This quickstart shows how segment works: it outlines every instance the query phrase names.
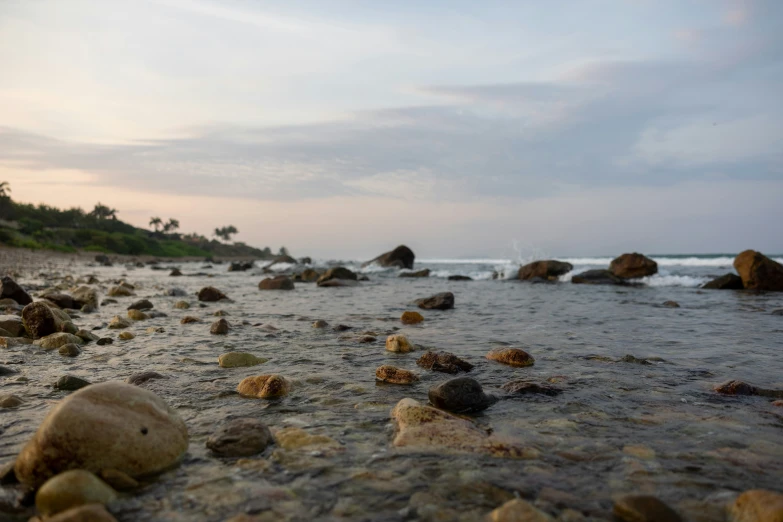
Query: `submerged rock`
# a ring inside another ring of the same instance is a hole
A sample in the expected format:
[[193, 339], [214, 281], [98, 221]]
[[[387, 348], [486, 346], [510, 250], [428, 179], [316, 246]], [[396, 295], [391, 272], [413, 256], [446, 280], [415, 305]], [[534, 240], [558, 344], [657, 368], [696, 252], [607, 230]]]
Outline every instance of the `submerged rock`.
[[54, 304], [60, 308], [64, 309], [66, 308], [71, 309], [75, 308], [73, 298], [69, 294], [58, 293], [49, 293], [42, 296], [42, 298]]
[[473, 281], [473, 278], [468, 276], [460, 275], [450, 275], [452, 276], [448, 276], [447, 280], [452, 281]]
[[230, 326], [227, 320], [222, 318], [213, 323], [210, 328], [210, 334], [223, 335], [227, 335], [230, 329]]
[[742, 280], [744, 288], [754, 290], [777, 291], [783, 291], [783, 265], [765, 256], [759, 252], [751, 250], [746, 250], [738, 255], [735, 259], [733, 264]]
[[732, 505], [728, 505], [727, 512], [729, 522], [783, 522], [783, 494], [771, 491], [758, 489], [746, 491], [739, 495]]
[[386, 350], [391, 352], [400, 353], [408, 353], [415, 350], [414, 346], [411, 344], [405, 336], [400, 334], [388, 336], [386, 340]]
[[248, 367], [262, 364], [268, 361], [268, 359], [256, 357], [255, 355], [249, 353], [235, 352], [229, 352], [219, 356], [218, 360], [219, 366], [225, 368]]
[[275, 398], [284, 396], [288, 394], [290, 389], [290, 385], [286, 379], [279, 375], [274, 374], [270, 375], [264, 375], [247, 377], [240, 382], [237, 388], [237, 392], [241, 395], [246, 397], [263, 398]]
[[532, 366], [536, 360], [523, 350], [515, 348], [504, 348], [490, 351], [485, 357], [488, 359], [515, 367], [523, 367]]
[[275, 439], [280, 447], [287, 450], [299, 450], [303, 449], [310, 450], [326, 450], [340, 448], [340, 443], [328, 436], [308, 433], [300, 428], [294, 427], [288, 427], [277, 431], [275, 434]]
[[74, 304], [78, 307], [92, 307], [93, 309], [97, 309], [99, 305], [99, 296], [97, 290], [87, 286], [81, 286], [72, 293]]
[[59, 474], [46, 481], [37, 492], [35, 499], [36, 507], [39, 513], [46, 517], [65, 511], [72, 508], [89, 504], [108, 504], [117, 498], [117, 493], [107, 484], [91, 472], [80, 469], [74, 469]]
[[665, 301], [662, 305], [662, 306], [672, 308], [680, 308], [680, 304], [675, 301], [669, 300], [670, 301]]
[[260, 282], [258, 286], [260, 290], [294, 290], [294, 281], [287, 276], [283, 275], [280, 275], [273, 278], [266, 278]]
[[84, 343], [80, 337], [69, 333], [61, 332], [52, 334], [37, 340], [33, 344], [47, 350], [51, 350], [58, 349], [65, 345], [70, 344], [82, 345]]
[[742, 278], [737, 275], [732, 273], [728, 273], [704, 284], [701, 288], [706, 289], [723, 289], [740, 290], [744, 288]]
[[470, 363], [461, 359], [455, 355], [451, 353], [443, 351], [436, 352], [428, 351], [417, 360], [417, 365], [423, 368], [444, 373], [455, 374], [461, 371], [467, 372], [473, 369], [474, 366]]
[[70, 375], [66, 375], [59, 378], [54, 385], [54, 388], [63, 391], [74, 391], [85, 387], [91, 384], [89, 381]]
[[146, 320], [150, 318], [150, 316], [138, 309], [128, 309], [127, 314], [128, 318], [135, 321], [141, 321]]
[[469, 377], [458, 377], [442, 383], [430, 388], [428, 395], [431, 404], [435, 407], [457, 413], [476, 412], [484, 410], [499, 400], [494, 396], [485, 394], [482, 387], [476, 380]]
[[128, 306], [127, 310], [140, 310], [142, 311], [154, 309], [154, 305], [147, 299], [142, 299], [134, 302]]
[[59, 354], [65, 356], [70, 357], [74, 357], [78, 356], [81, 352], [79, 345], [72, 343], [68, 343], [63, 345], [59, 348]]
[[329, 287], [356, 287], [360, 286], [359, 280], [340, 279], [334, 278], [336, 279], [331, 279], [321, 282], [317, 283], [318, 287], [328, 288]]
[[0, 280], [0, 299], [10, 298], [20, 305], [27, 305], [33, 302], [31, 296], [9, 276], [3, 276]]
[[453, 293], [449, 292], [444, 292], [425, 298], [418, 299], [414, 302], [422, 309], [437, 310], [444, 310], [453, 309], [455, 301]]
[[111, 287], [107, 293], [108, 297], [127, 297], [135, 295], [131, 289], [127, 287], [122, 285]]
[[410, 384], [419, 380], [418, 376], [411, 371], [397, 368], [391, 365], [382, 365], [376, 369], [375, 375], [377, 380], [380, 381], [395, 384]]
[[659, 499], [657, 497], [645, 495], [628, 495], [616, 499], [614, 503], [613, 512], [616, 518], [624, 522], [682, 522], [680, 516], [671, 508]]
[[418, 271], [404, 272], [400, 273], [397, 277], [406, 278], [422, 278], [429, 277], [431, 272], [430, 269], [423, 269]]
[[198, 300], [204, 302], [215, 302], [219, 301], [223, 299], [227, 299], [226, 295], [215, 287], [208, 286], [201, 289], [198, 293]]
[[571, 271], [574, 267], [570, 263], [553, 260], [542, 260], [527, 264], [521, 267], [518, 272], [518, 279], [523, 280], [528, 280], [536, 278], [540, 278], [548, 280], [556, 280], [561, 276]]
[[119, 334], [118, 337], [121, 340], [131, 340], [135, 338], [136, 336], [132, 332], [124, 331]]
[[180, 320], [180, 324], [187, 324], [198, 323], [202, 322], [201, 319], [193, 316], [185, 316]]
[[316, 320], [312, 325], [313, 328], [325, 328], [328, 326], [328, 322], [327, 322], [323, 320]]
[[220, 427], [206, 442], [206, 447], [218, 455], [225, 457], [239, 457], [255, 455], [264, 451], [274, 440], [268, 427], [259, 420], [251, 418], [237, 418], [229, 421]]
[[56, 515], [46, 518], [46, 522], [118, 522], [106, 509], [102, 504], [86, 504], [84, 505], [75, 507], [64, 511]]
[[405, 311], [401, 316], [401, 323], [408, 325], [418, 324], [424, 321], [424, 317], [420, 313], [413, 311]]
[[50, 411], [31, 440], [24, 447], [16, 460], [15, 473], [21, 483], [37, 488], [55, 474], [74, 468], [82, 469], [96, 473], [104, 469], [116, 469], [134, 478], [159, 472], [177, 463], [187, 449], [188, 443], [187, 428], [178, 414], [156, 395], [145, 389], [118, 382], [107, 382], [88, 386], [66, 397]]
[[490, 513], [487, 518], [489, 522], [555, 522], [555, 519], [526, 501], [521, 499], [514, 499], [505, 503]]
[[612, 285], [622, 285], [626, 284], [624, 280], [616, 276], [608, 270], [598, 269], [593, 269], [574, 275], [570, 281], [574, 284]]
[[340, 280], [357, 281], [357, 274], [346, 268], [341, 266], [330, 268], [322, 275], [318, 278], [317, 282], [318, 286], [324, 286], [327, 282], [335, 279]]
[[393, 250], [380, 255], [372, 260], [367, 262], [362, 265], [363, 267], [375, 264], [385, 267], [393, 267], [412, 270], [414, 266], [415, 255], [411, 249], [404, 245], [400, 245]]
[[626, 253], [612, 260], [610, 264], [609, 271], [614, 275], [623, 279], [633, 279], [645, 277], [653, 275], [657, 273], [658, 269], [657, 263], [651, 259], [639, 253]]
[[108, 325], [108, 329], [125, 329], [130, 327], [131, 323], [126, 319], [119, 316], [114, 316], [110, 321]]
[[541, 384], [524, 380], [517, 380], [506, 383], [500, 387], [509, 394], [519, 395], [530, 394], [540, 394], [554, 396], [562, 393], [562, 390], [556, 387], [546, 384]]
[[0, 395], [0, 408], [11, 409], [9, 408], [14, 408], [19, 406], [23, 403], [22, 399], [15, 395], [11, 394], [5, 395]]

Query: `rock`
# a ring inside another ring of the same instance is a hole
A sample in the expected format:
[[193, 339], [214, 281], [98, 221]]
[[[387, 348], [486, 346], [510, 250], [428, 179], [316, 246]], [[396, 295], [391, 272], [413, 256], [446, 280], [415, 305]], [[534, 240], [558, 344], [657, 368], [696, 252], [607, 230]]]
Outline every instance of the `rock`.
[[328, 322], [327, 322], [323, 320], [316, 320], [312, 325], [313, 328], [324, 328], [328, 326]]
[[20, 481], [29, 486], [37, 487], [52, 476], [65, 470], [78, 468], [96, 473], [103, 469], [115, 469], [135, 478], [160, 472], [177, 463], [187, 449], [188, 443], [187, 428], [178, 414], [156, 395], [145, 389], [118, 382], [106, 382], [88, 386], [77, 391], [65, 398], [50, 411], [31, 440], [26, 444], [17, 458], [15, 472]]
[[427, 309], [431, 310], [435, 309], [440, 310], [446, 310], [454, 308], [454, 295], [450, 292], [444, 292], [429, 297], [416, 300], [415, 303], [422, 309]]
[[473, 365], [448, 352], [442, 351], [436, 352], [428, 351], [417, 360], [417, 365], [430, 370], [451, 374], [455, 374], [461, 371], [467, 372], [473, 369]]
[[447, 280], [452, 281], [471, 281], [474, 279], [470, 277], [462, 275], [450, 275], [452, 276], [448, 276]]
[[263, 267], [267, 269], [273, 266], [273, 265], [282, 263], [287, 264], [297, 264], [297, 260], [289, 255], [280, 255], [282, 256], [277, 256], [268, 264]]
[[264, 451], [273, 441], [272, 435], [267, 426], [257, 419], [249, 418], [237, 418], [229, 421], [220, 427], [216, 433], [209, 437], [206, 443], [206, 447], [220, 456], [227, 457], [239, 457], [255, 455]]
[[72, 334], [61, 332], [57, 333], [51, 334], [36, 341], [33, 344], [47, 350], [51, 350], [58, 349], [67, 344], [83, 345], [83, 342], [81, 338]]
[[154, 305], [147, 299], [142, 299], [134, 302], [128, 306], [127, 310], [140, 310], [142, 311], [154, 309]]
[[401, 272], [397, 277], [410, 278], [420, 278], [429, 277], [431, 272], [430, 269], [421, 269], [423, 270], [408, 272]]
[[608, 270], [596, 269], [592, 269], [572, 276], [571, 282], [574, 284], [610, 285], [622, 285], [626, 284], [624, 280], [616, 276]]
[[512, 499], [490, 513], [487, 518], [491, 522], [553, 522], [556, 520], [546, 513], [538, 509], [526, 501], [521, 499]]
[[727, 511], [729, 522], [783, 522], [783, 494], [766, 490], [750, 490], [744, 492], [738, 496], [734, 503], [728, 506]]
[[377, 380], [384, 382], [395, 384], [410, 384], [419, 380], [418, 376], [414, 373], [408, 370], [400, 369], [390, 365], [382, 365], [376, 369], [375, 375]]
[[97, 307], [96, 307], [91, 304], [85, 304], [80, 308], [80, 312], [87, 314], [94, 313], [97, 311]]
[[183, 276], [183, 274], [180, 269], [176, 268], [173, 268], [169, 274], [170, 277], [178, 277]]
[[428, 397], [432, 405], [438, 408], [457, 413], [475, 412], [482, 411], [497, 402], [497, 398], [493, 396], [485, 394], [480, 384], [474, 379], [467, 377], [458, 377], [439, 384], [431, 388], [428, 393]]
[[117, 498], [116, 492], [104, 482], [92, 473], [81, 469], [73, 469], [59, 474], [46, 481], [37, 492], [35, 499], [36, 507], [39, 513], [46, 517], [56, 514], [71, 508], [88, 504], [108, 504]]
[[545, 384], [540, 384], [523, 380], [519, 380], [509, 382], [501, 386], [502, 389], [510, 394], [518, 395], [531, 394], [540, 394], [552, 396], [560, 394], [562, 390], [556, 387]]
[[22, 312], [22, 318], [25, 329], [35, 340], [60, 331], [63, 329], [62, 321], [57, 318], [52, 310], [42, 302], [34, 302], [25, 306]]
[[231, 262], [228, 267], [228, 272], [245, 271], [254, 268], [254, 263], [251, 261], [247, 262]]
[[6, 349], [12, 347], [28, 345], [32, 344], [33, 340], [26, 338], [17, 338], [4, 336], [0, 336], [0, 348]]
[[135, 338], [135, 334], [132, 333], [127, 331], [124, 331], [119, 334], [118, 338], [121, 340], [131, 340]]
[[22, 399], [15, 395], [11, 394], [7, 394], [5, 395], [0, 395], [0, 408], [8, 409], [17, 407], [23, 403]]
[[256, 357], [255, 355], [249, 353], [235, 352], [229, 352], [219, 356], [218, 360], [219, 366], [225, 368], [248, 367], [262, 364], [268, 361], [268, 359]]
[[72, 295], [74, 303], [77, 307], [83, 307], [90, 306], [94, 309], [97, 309], [99, 305], [99, 296], [96, 290], [88, 286], [81, 286], [75, 290]]
[[265, 398], [275, 398], [284, 396], [288, 394], [290, 389], [290, 385], [286, 379], [279, 375], [274, 374], [270, 375], [264, 375], [247, 377], [240, 382], [237, 388], [237, 392], [241, 395], [246, 397]]
[[198, 300], [205, 302], [216, 302], [224, 299], [228, 297], [219, 290], [211, 286], [202, 288], [198, 293]]
[[341, 266], [330, 268], [322, 275], [318, 278], [317, 282], [318, 286], [325, 286], [325, 283], [336, 279], [340, 280], [353, 281], [357, 281], [357, 274], [346, 268]]
[[275, 439], [280, 447], [287, 450], [298, 450], [302, 449], [313, 450], [324, 450], [340, 448], [340, 444], [333, 439], [325, 435], [311, 434], [297, 427], [288, 427], [277, 431], [275, 434]]
[[190, 308], [190, 304], [186, 301], [179, 301], [174, 304], [174, 308], [177, 309], [188, 309]]
[[106, 509], [102, 504], [89, 504], [81, 506], [75, 507], [62, 512], [52, 517], [47, 518], [45, 522], [118, 522]]
[[68, 343], [63, 345], [59, 349], [59, 354], [64, 356], [71, 357], [75, 357], [82, 353], [79, 345], [72, 343]]
[[129, 321], [119, 316], [114, 316], [110, 321], [108, 325], [108, 329], [122, 329], [129, 328], [131, 324]]
[[145, 383], [150, 380], [157, 379], [167, 379], [167, 377], [157, 372], [153, 371], [146, 371], [144, 372], [136, 373], [126, 378], [125, 382], [130, 385], [139, 386]]
[[87, 386], [91, 384], [91, 383], [83, 379], [70, 375], [66, 375], [59, 378], [54, 385], [54, 388], [63, 391], [73, 391], [78, 390]]
[[112, 264], [108, 256], [107, 256], [103, 254], [99, 254], [94, 257], [96, 262], [104, 266], [112, 266]]
[[109, 337], [103, 337], [105, 338], [101, 338], [95, 343], [100, 346], [101, 346], [113, 344], [113, 339]]
[[515, 348], [504, 348], [490, 351], [485, 357], [488, 359], [515, 367], [523, 367], [532, 366], [536, 360], [523, 350]]
[[174, 297], [184, 297], [188, 295], [188, 293], [183, 289], [174, 287], [167, 290], [166, 295]]
[[15, 315], [4, 315], [0, 317], [0, 329], [7, 331], [11, 337], [23, 337], [26, 333], [22, 318]]
[[680, 304], [675, 301], [669, 300], [670, 301], [665, 301], [662, 305], [662, 306], [672, 308], [680, 308]]
[[139, 482], [126, 474], [117, 470], [111, 469], [105, 469], [100, 471], [99, 475], [101, 479], [114, 489], [120, 491], [126, 491], [135, 489], [139, 487]]
[[146, 320], [150, 318], [150, 316], [143, 312], [137, 309], [128, 309], [127, 314], [128, 318], [135, 321], [139, 321]]
[[625, 522], [681, 522], [680, 516], [671, 508], [656, 497], [644, 495], [628, 495], [616, 499], [614, 503], [613, 512], [616, 518]]
[[420, 313], [413, 311], [407, 311], [402, 314], [401, 319], [401, 323], [408, 325], [418, 324], [424, 321], [424, 317]]
[[44, 294], [43, 298], [53, 303], [57, 306], [63, 309], [65, 308], [72, 309], [74, 308], [74, 301], [71, 295], [60, 293], [49, 293], [45, 295]]
[[742, 278], [737, 275], [732, 273], [728, 273], [704, 284], [701, 288], [706, 289], [723, 289], [740, 290], [744, 288]]
[[322, 274], [314, 269], [309, 268], [302, 271], [298, 276], [298, 280], [304, 282], [316, 282], [320, 278]]
[[230, 326], [227, 320], [222, 318], [212, 324], [210, 328], [210, 334], [223, 335], [227, 335], [230, 329]]
[[377, 341], [377, 338], [371, 335], [364, 335], [360, 337], [359, 336], [358, 342], [367, 344], [369, 343], [373, 343]]
[[523, 280], [529, 280], [535, 278], [542, 278], [548, 280], [556, 280], [561, 276], [571, 271], [574, 267], [570, 263], [553, 260], [542, 260], [530, 263], [521, 267], [518, 272], [518, 279]]
[[193, 316], [185, 316], [180, 320], [180, 324], [187, 324], [198, 323], [202, 322], [201, 319]]
[[357, 287], [361, 284], [357, 281], [345, 279], [331, 279], [318, 283], [319, 287], [327, 288], [328, 287]]
[[107, 293], [108, 297], [126, 297], [133, 296], [134, 294], [131, 289], [121, 285], [117, 286], [111, 287]]
[[758, 391], [756, 387], [741, 381], [735, 380], [732, 380], [713, 386], [713, 390], [719, 393], [729, 395], [756, 395]]
[[260, 290], [294, 290], [294, 281], [287, 276], [283, 275], [280, 275], [273, 278], [266, 278], [260, 282], [258, 286]]
[[0, 377], [5, 377], [10, 375], [14, 375], [18, 373], [17, 371], [11, 368], [4, 366], [0, 366]]
[[772, 291], [783, 291], [783, 265], [782, 265], [758, 252], [751, 250], [746, 250], [738, 255], [735, 259], [733, 264], [742, 280], [745, 289]]
[[633, 279], [655, 275], [658, 271], [657, 263], [651, 259], [639, 253], [626, 253], [612, 260], [610, 264], [609, 271], [614, 275], [622, 279]]
[[0, 280], [0, 298], [8, 298], [13, 300], [20, 305], [27, 305], [33, 302], [33, 301], [29, 294], [9, 276], [3, 276]]
[[74, 335], [80, 338], [86, 343], [98, 341], [99, 339], [98, 335], [93, 334], [89, 331], [83, 329], [79, 329]]
[[388, 336], [386, 340], [386, 350], [391, 352], [400, 353], [408, 353], [415, 350], [414, 346], [411, 344], [405, 336], [400, 334]]
[[372, 264], [376, 264], [385, 267], [394, 267], [412, 270], [414, 266], [415, 256], [412, 250], [406, 246], [400, 245], [393, 250], [385, 253], [363, 264], [363, 267]]
[[348, 325], [340, 324], [337, 325], [333, 327], [333, 331], [340, 332], [347, 331], [353, 329], [353, 327]]

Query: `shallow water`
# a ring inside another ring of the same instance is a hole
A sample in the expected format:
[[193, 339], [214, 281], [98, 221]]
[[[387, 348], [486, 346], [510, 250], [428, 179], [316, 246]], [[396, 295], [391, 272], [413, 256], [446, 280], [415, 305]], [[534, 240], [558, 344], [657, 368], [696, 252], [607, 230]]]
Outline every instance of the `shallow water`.
[[[66, 372], [95, 382], [124, 379], [135, 372], [153, 370], [170, 377], [143, 384], [176, 407], [186, 421], [192, 439], [184, 464], [111, 507], [119, 520], [224, 520], [243, 512], [271, 520], [476, 520], [515, 495], [534, 500], [555, 516], [568, 506], [596, 518], [610, 518], [613, 494], [646, 492], [657, 495], [690, 520], [720, 520], [717, 509], [731, 493], [756, 488], [779, 489], [783, 473], [783, 410], [762, 397], [721, 397], [711, 390], [713, 384], [736, 378], [764, 388], [783, 389], [779, 352], [783, 346], [783, 317], [770, 314], [783, 306], [783, 294], [700, 290], [682, 286], [606, 287], [568, 284], [531, 284], [505, 280], [448, 281], [442, 277], [400, 279], [395, 270], [370, 270], [370, 280], [355, 288], [324, 288], [298, 283], [294, 292], [259, 291], [260, 269], [228, 274], [225, 264], [203, 269], [201, 263], [180, 263], [184, 274], [203, 272], [203, 276], [168, 277], [168, 270], [125, 267], [92, 267], [80, 262], [53, 261], [41, 277], [38, 270], [20, 275], [20, 284], [40, 289], [62, 282], [62, 277], [96, 274], [104, 291], [121, 277], [138, 286], [135, 295], [73, 320], [79, 327], [92, 328], [125, 313], [129, 303], [145, 296], [169, 316], [135, 323], [128, 329], [138, 336], [126, 342], [116, 340], [118, 330], [95, 331], [115, 338], [113, 346], [87, 345], [81, 355], [72, 359], [27, 346], [0, 351], [0, 364], [16, 368], [29, 382], [0, 377], [0, 393], [14, 393], [26, 401], [20, 408], [0, 411], [0, 464], [13, 458], [50, 408], [67, 393], [52, 390], [51, 384]], [[385, 335], [402, 332], [416, 345], [450, 351], [476, 365], [470, 374], [490, 393], [504, 396], [500, 385], [523, 377], [541, 382], [556, 376], [562, 395], [506, 398], [474, 418], [477, 423], [541, 453], [538, 459], [514, 460], [479, 455], [423, 454], [393, 448], [389, 411], [404, 396], [426, 402], [428, 388], [452, 376], [419, 369], [414, 362], [422, 352], [391, 354], [384, 350]], [[290, 425], [336, 439], [340, 450], [296, 451], [270, 447], [262, 456], [241, 461], [214, 458], [203, 444], [223, 419], [254, 415], [276, 430]], [[245, 399], [233, 393], [242, 377], [277, 372], [294, 381], [293, 393], [279, 401]], [[414, 299], [446, 290], [456, 294], [455, 310], [423, 312], [424, 324], [404, 327], [398, 319]], [[513, 368], [484, 359], [487, 352], [500, 345], [523, 348], [537, 359], [531, 368]], [[384, 363], [416, 371], [423, 379], [412, 386], [377, 385], [373, 371]], [[484, 263], [416, 263], [443, 276], [454, 273], [490, 273], [497, 269], [491, 259]], [[246, 351], [271, 360], [252, 368], [222, 369], [216, 358], [227, 351]], [[715, 266], [661, 266], [671, 274], [703, 279], [729, 271]], [[207, 284], [223, 290], [233, 302], [199, 304], [194, 293]], [[227, 336], [209, 335], [215, 311], [224, 310], [233, 328]], [[311, 328], [317, 318], [355, 328], [346, 332]], [[362, 345], [354, 337], [365, 330], [379, 334], [376, 343]], [[171, 286], [186, 289], [189, 298], [164, 296]], [[626, 355], [654, 359], [648, 364], [616, 361]], [[203, 323], [180, 325], [184, 315], [201, 316]], [[182, 298], [192, 303], [190, 311], [172, 308]], [[661, 306], [667, 300], [678, 301], [680, 309]], [[149, 334], [147, 328], [161, 326], [166, 332]]]

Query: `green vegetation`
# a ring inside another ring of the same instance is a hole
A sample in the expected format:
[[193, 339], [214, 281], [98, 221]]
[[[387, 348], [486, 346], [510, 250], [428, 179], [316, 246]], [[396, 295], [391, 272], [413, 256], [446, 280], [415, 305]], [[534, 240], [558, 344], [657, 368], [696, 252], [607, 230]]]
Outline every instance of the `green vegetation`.
[[36, 205], [14, 202], [10, 196], [11, 191], [7, 182], [0, 182], [0, 244], [17, 247], [36, 249], [48, 249], [65, 252], [75, 252], [79, 250], [107, 253], [169, 257], [197, 256], [201, 257], [222, 256], [251, 256], [264, 259], [274, 258], [270, 248], [257, 249], [240, 242], [228, 244], [230, 237], [239, 231], [232, 225], [215, 230], [215, 235], [224, 239], [224, 243], [196, 234], [183, 235], [175, 232], [180, 226], [178, 219], [170, 218], [165, 224], [160, 217], [154, 217], [149, 221], [153, 231], [138, 228], [123, 222], [117, 218], [118, 211], [98, 203], [92, 211], [86, 212], [80, 208], [62, 210], [43, 204]]

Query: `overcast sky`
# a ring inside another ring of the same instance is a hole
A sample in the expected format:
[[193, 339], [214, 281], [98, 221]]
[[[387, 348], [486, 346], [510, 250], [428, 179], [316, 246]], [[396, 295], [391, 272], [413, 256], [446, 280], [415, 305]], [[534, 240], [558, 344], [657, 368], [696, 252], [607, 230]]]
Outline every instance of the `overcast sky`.
[[297, 1], [219, 0], [1, 0], [0, 5], [0, 180], [9, 181], [16, 200], [91, 208], [97, 200], [118, 209], [120, 218], [143, 227], [152, 215], [179, 218], [184, 232], [210, 233], [215, 227], [234, 223], [240, 231], [237, 239], [255, 245], [286, 246], [296, 255], [365, 258], [405, 242], [421, 257], [547, 255], [610, 255], [633, 250], [655, 253], [735, 252], [747, 248], [783, 253], [783, 0], [396, 1], [322, 0]]

